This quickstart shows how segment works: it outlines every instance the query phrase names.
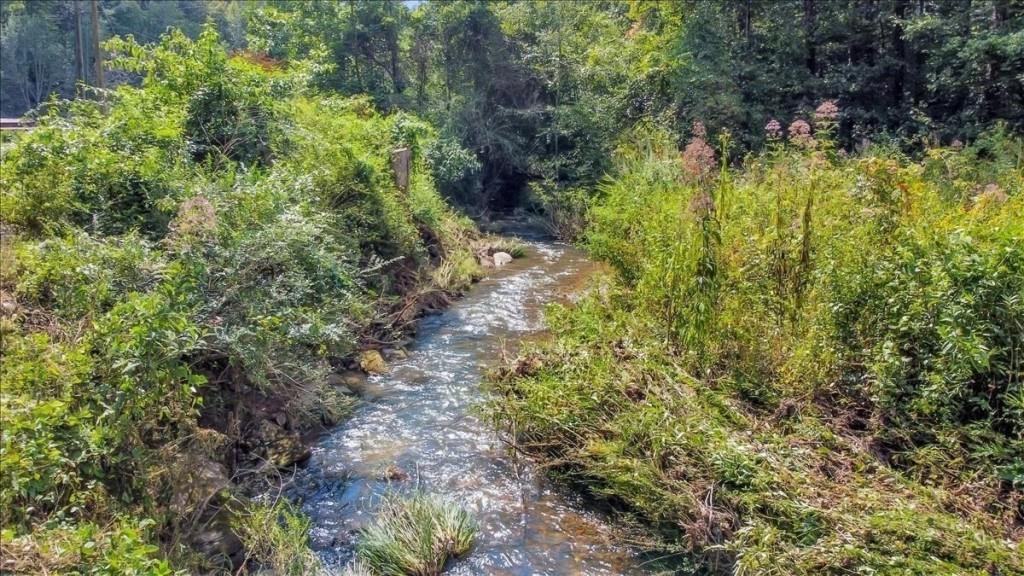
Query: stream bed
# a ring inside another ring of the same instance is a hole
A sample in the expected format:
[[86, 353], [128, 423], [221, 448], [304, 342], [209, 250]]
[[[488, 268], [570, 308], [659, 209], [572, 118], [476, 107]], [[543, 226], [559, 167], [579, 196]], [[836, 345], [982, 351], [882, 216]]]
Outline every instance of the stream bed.
[[480, 418], [478, 409], [487, 396], [481, 382], [484, 369], [499, 364], [503, 349], [543, 329], [543, 306], [577, 293], [597, 268], [581, 252], [565, 244], [534, 238], [526, 239], [527, 255], [495, 271], [442, 313], [422, 319], [407, 358], [391, 361], [388, 373], [370, 377], [362, 393], [364, 400], [352, 417], [313, 445], [311, 461], [297, 472], [287, 493], [312, 520], [311, 544], [328, 566], [339, 568], [351, 561], [359, 529], [371, 521], [383, 495], [390, 491], [406, 492], [416, 489], [453, 498], [473, 513], [479, 524], [477, 540], [469, 554], [449, 564], [446, 574], [530, 575], [537, 574], [646, 574], [637, 553], [615, 543], [614, 527], [570, 495], [552, 486], [527, 460], [514, 458], [500, 441], [491, 423]]

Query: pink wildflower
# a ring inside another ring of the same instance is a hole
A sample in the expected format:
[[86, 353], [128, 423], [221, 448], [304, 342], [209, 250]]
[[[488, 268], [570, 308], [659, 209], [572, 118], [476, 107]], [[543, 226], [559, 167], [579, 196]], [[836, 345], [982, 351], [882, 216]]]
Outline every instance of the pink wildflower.
[[978, 205], [983, 205], [994, 204], [998, 205], [1004, 203], [1008, 200], [1008, 196], [998, 184], [994, 183], [990, 183], [984, 187], [980, 193], [976, 194], [975, 201]]
[[790, 142], [795, 145], [806, 148], [811, 148], [817, 143], [811, 134], [811, 127], [806, 121], [799, 119], [792, 122], [788, 129], [789, 137]]
[[766, 124], [765, 129], [767, 136], [770, 140], [776, 140], [780, 138], [782, 134], [782, 130], [781, 125], [777, 120], [773, 118]]
[[700, 180], [707, 176], [716, 167], [715, 152], [707, 143], [702, 136], [694, 136], [687, 145], [682, 155], [682, 159], [683, 169], [687, 176], [695, 180]]
[[826, 100], [819, 105], [815, 111], [814, 116], [816, 123], [831, 123], [836, 121], [839, 113], [839, 109], [834, 100]]
[[199, 195], [184, 201], [179, 207], [178, 212], [170, 224], [170, 237], [175, 239], [188, 238], [205, 238], [213, 233], [217, 225], [216, 213], [213, 205], [206, 197]]

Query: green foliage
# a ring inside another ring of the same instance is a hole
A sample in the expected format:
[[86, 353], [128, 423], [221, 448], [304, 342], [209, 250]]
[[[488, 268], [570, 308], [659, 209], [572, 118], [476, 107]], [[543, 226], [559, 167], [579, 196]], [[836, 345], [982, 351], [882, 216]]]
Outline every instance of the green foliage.
[[251, 562], [285, 576], [304, 576], [324, 573], [324, 569], [318, 557], [308, 547], [308, 536], [310, 521], [286, 502], [279, 502], [273, 505], [257, 504], [247, 506], [244, 511], [236, 515], [236, 530], [244, 544]]
[[61, 32], [62, 15], [58, 13], [48, 13], [47, 7], [31, 2], [5, 2], [0, 13], [0, 73], [3, 79], [0, 89], [2, 103], [0, 109], [5, 117], [10, 113], [20, 113], [44, 103], [54, 91], [62, 91], [66, 94], [73, 92], [75, 71], [64, 63], [74, 59], [72, 49]]
[[[54, 94], [61, 98], [72, 98], [90, 91], [83, 85], [96, 86], [90, 3], [65, 0], [11, 0], [0, 5], [0, 75], [4, 79], [0, 89], [0, 111], [4, 117], [16, 117], [46, 103]], [[168, 29], [177, 29], [193, 39], [199, 35], [205, 22], [213, 22], [232, 48], [243, 48], [248, 15], [258, 4], [247, 0], [164, 0], [157, 2], [133, 0], [100, 0], [97, 4], [98, 27], [101, 41], [112, 36], [132, 36], [140, 43], [156, 43]], [[107, 84], [123, 82], [129, 78], [106, 70]]]
[[425, 152], [425, 158], [437, 183], [439, 188], [447, 197], [464, 204], [470, 203], [479, 191], [479, 173], [482, 167], [478, 159], [469, 151], [459, 145], [459, 143], [449, 138], [438, 138]]
[[302, 62], [280, 71], [274, 64], [250, 59], [244, 55], [230, 58], [221, 45], [219, 35], [209, 23], [194, 42], [180, 31], [171, 31], [154, 48], [145, 48], [130, 39], [114, 38], [105, 44], [113, 55], [112, 64], [120, 69], [143, 75], [143, 86], [150, 92], [175, 103], [185, 110], [182, 128], [192, 158], [198, 162], [223, 156], [247, 165], [268, 163], [275, 124], [276, 102], [285, 95], [301, 92], [304, 80]]
[[[868, 381], [867, 392], [885, 420], [880, 435], [894, 450], [912, 452], [895, 456], [898, 462], [917, 460], [914, 448], [929, 444], [972, 446], [976, 456], [1011, 467], [1021, 456], [1022, 421], [1019, 353], [1024, 333], [1024, 261], [1020, 250], [1024, 229], [1020, 224], [1021, 209], [1008, 200], [1009, 207], [988, 209], [997, 213], [969, 223], [896, 234], [891, 249], [871, 254], [857, 262], [857, 272], [842, 275], [847, 284], [838, 288], [830, 306], [836, 313], [836, 327], [851, 350], [861, 351]], [[1006, 477], [1019, 487], [1024, 481], [1018, 471]], [[1016, 449], [1005, 441], [1015, 439]]]
[[[332, 366], [357, 351], [363, 338], [389, 336], [422, 296], [437, 288], [429, 280], [437, 266], [453, 266], [458, 271], [442, 289], [460, 290], [479, 272], [469, 247], [476, 234], [471, 222], [453, 212], [438, 192], [423, 153], [436, 140], [432, 126], [408, 114], [381, 115], [365, 98], [307, 97], [302, 94], [311, 69], [304, 62], [273, 63], [246, 54], [230, 55], [211, 26], [194, 41], [174, 30], [149, 47], [121, 38], [107, 43], [119, 68], [142, 76], [141, 86], [120, 85], [102, 105], [86, 102], [56, 103], [37, 128], [4, 144], [2, 151], [2, 251], [0, 339], [5, 360], [0, 367], [0, 493], [5, 535], [39, 563], [33, 570], [74, 571], [79, 564], [94, 567], [90, 573], [167, 573], [167, 565], [156, 557], [188, 558], [175, 473], [192, 458], [198, 436], [216, 434], [230, 450], [243, 450], [253, 427], [252, 405], [265, 401], [287, 414], [291, 435], [339, 420], [352, 404], [327, 385]], [[307, 573], [312, 556], [299, 536], [303, 524], [291, 512], [277, 508], [253, 515], [247, 533], [261, 560], [293, 573]], [[96, 553], [78, 560], [67, 551], [47, 552], [45, 538], [68, 539], [92, 529]], [[398, 190], [390, 167], [390, 151], [401, 145], [415, 151], [409, 190]], [[110, 524], [119, 517], [146, 516], [157, 522], [144, 530]], [[199, 456], [229, 467], [237, 461], [221, 450]]]
[[36, 540], [26, 536], [16, 538], [11, 531], [4, 530], [0, 537], [5, 553], [3, 567], [17, 573], [36, 573], [49, 566], [63, 574], [79, 576], [118, 576], [123, 575], [140, 576], [145, 575], [162, 576], [179, 575], [185, 573], [173, 570], [167, 561], [159, 558], [159, 548], [151, 543], [154, 521], [149, 519], [136, 520], [118, 519], [110, 525], [103, 527], [90, 523], [83, 524], [77, 527], [62, 526], [47, 528]]
[[[562, 187], [593, 186], [609, 168], [621, 132], [646, 121], [662, 122], [679, 141], [693, 121], [704, 121], [714, 130], [730, 129], [743, 150], [766, 145], [764, 127], [772, 117], [788, 122], [809, 114], [819, 102], [834, 98], [842, 108], [833, 131], [840, 144], [861, 146], [870, 139], [919, 151], [934, 143], [976, 139], [1002, 121], [1020, 131], [1021, 10], [1016, 4], [996, 1], [910, 3], [887, 1], [871, 7], [845, 0], [825, 8], [802, 0], [770, 2], [490, 2], [463, 0], [452, 2], [427, 2], [410, 10], [398, 2], [282, 3], [256, 12], [250, 45], [277, 58], [311, 58], [325, 63], [318, 83], [351, 94], [368, 93], [376, 103], [413, 109], [433, 120], [443, 133], [477, 156], [482, 168], [475, 181], [460, 182], [457, 199], [478, 208], [502, 209], [523, 204], [530, 181], [545, 180], [553, 187], [534, 199], [557, 220], [563, 211]], [[434, 174], [445, 192], [449, 183], [438, 173]]]
[[474, 540], [477, 528], [470, 515], [456, 504], [443, 499], [422, 494], [415, 494], [408, 497], [389, 496], [383, 502], [374, 523], [367, 527], [360, 536], [357, 549], [359, 559], [366, 564], [373, 573], [385, 576], [403, 576], [410, 575], [425, 576], [440, 575], [449, 558], [456, 557], [468, 552]]
[[[0, 6], [0, 93], [4, 115], [35, 109], [38, 127], [0, 142], [1, 305], [0, 486], [4, 539], [18, 550], [12, 568], [87, 573], [166, 573], [153, 542], [178, 542], [167, 469], [204, 425], [241, 447], [261, 401], [281, 405], [294, 432], [339, 418], [350, 406], [326, 385], [326, 373], [368, 339], [383, 339], [408, 322], [418, 300], [461, 290], [480, 274], [475, 251], [517, 248], [479, 241], [470, 222], [449, 209], [446, 198], [485, 212], [525, 205], [543, 214], [559, 235], [581, 240], [617, 273], [615, 284], [574, 310], [551, 313], [561, 337], [511, 381], [506, 415], [526, 437], [548, 442], [573, 477], [592, 482], [595, 493], [620, 499], [722, 567], [746, 574], [788, 567], [803, 573], [839, 572], [855, 565], [882, 572], [1020, 571], [1003, 540], [1024, 480], [1022, 444], [1022, 191], [1021, 6], [1004, 2], [814, 2], [431, 2], [412, 8], [401, 2], [241, 2], [104, 0], [97, 3], [99, 35], [123, 34], [104, 43], [109, 91], [75, 86], [96, 81], [92, 31], [81, 2], [10, 2]], [[396, 570], [440, 571], [445, 555], [468, 548], [471, 529], [453, 507], [420, 497], [384, 506], [390, 520], [369, 533], [371, 556]], [[264, 561], [287, 573], [307, 570], [303, 522], [286, 509], [260, 511], [248, 532]], [[401, 146], [413, 152], [409, 187], [394, 185], [390, 153]], [[696, 120], [725, 135], [717, 150]], [[736, 172], [737, 151], [762, 148]], [[155, 518], [153, 527], [126, 521], [129, 516]], [[64, 102], [73, 93], [98, 99]]]
[[70, 105], [71, 120], [63, 119], [56, 107], [42, 121], [42, 126], [19, 139], [19, 145], [6, 150], [0, 177], [3, 186], [1, 214], [5, 222], [38, 232], [59, 230], [70, 225], [115, 235], [138, 227], [148, 235], [159, 235], [164, 231], [169, 217], [167, 210], [182, 186], [184, 147], [180, 139], [180, 114], [164, 105], [151, 94], [125, 88], [119, 91], [121, 103], [110, 117], [102, 118], [94, 105], [77, 101]]
[[[1020, 462], [1024, 459], [1020, 407], [1024, 271], [1021, 266], [1024, 212], [1020, 166], [1019, 141], [994, 135], [978, 148], [930, 151], [922, 163], [880, 154], [842, 160], [821, 131], [811, 146], [775, 144], [770, 152], [747, 159], [745, 167], [694, 181], [668, 134], [648, 129], [625, 137], [613, 177], [606, 180], [590, 208], [586, 244], [616, 272], [574, 308], [556, 307], [548, 314], [554, 341], [529, 348], [497, 379], [504, 393], [492, 406], [498, 420], [515, 430], [522, 445], [556, 462], [559, 473], [594, 494], [624, 504], [647, 519], [667, 541], [688, 546], [714, 572], [820, 574], [854, 572], [954, 574], [1021, 571], [1020, 544], [1013, 539], [1013, 508], [1020, 497]], [[961, 180], [950, 188], [950, 170]]]

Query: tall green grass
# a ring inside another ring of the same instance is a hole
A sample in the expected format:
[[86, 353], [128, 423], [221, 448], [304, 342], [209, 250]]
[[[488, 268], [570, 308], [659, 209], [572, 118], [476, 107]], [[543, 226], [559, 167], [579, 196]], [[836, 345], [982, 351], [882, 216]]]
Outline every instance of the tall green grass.
[[1022, 501], [1024, 354], [1024, 160], [1020, 141], [998, 134], [968, 150], [936, 149], [917, 161], [878, 149], [854, 158], [837, 154], [821, 131], [810, 148], [782, 143], [732, 169], [697, 178], [685, 170], [673, 139], [647, 128], [623, 140], [615, 174], [603, 185], [590, 209], [585, 245], [615, 271], [576, 306], [553, 306], [548, 316], [554, 340], [525, 349], [520, 359], [497, 379], [505, 392], [493, 406], [497, 419], [516, 431], [522, 448], [552, 460], [560, 474], [594, 495], [627, 505], [665, 538], [689, 547], [711, 572], [740, 574], [961, 574], [1018, 573], [1024, 569], [1018, 514]]
[[392, 495], [385, 498], [374, 522], [363, 531], [359, 538], [357, 550], [358, 557], [373, 573], [383, 576], [435, 576], [441, 574], [448, 560], [466, 553], [471, 547], [478, 529], [469, 513], [452, 501], [440, 497], [417, 493], [407, 497]]

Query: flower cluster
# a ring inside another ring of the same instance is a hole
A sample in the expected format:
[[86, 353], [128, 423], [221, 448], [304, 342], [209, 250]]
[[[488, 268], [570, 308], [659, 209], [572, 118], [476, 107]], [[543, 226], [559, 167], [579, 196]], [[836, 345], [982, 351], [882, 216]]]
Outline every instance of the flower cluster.
[[781, 125], [777, 120], [773, 118], [765, 126], [765, 130], [767, 137], [771, 140], [778, 140], [782, 135], [782, 129]]
[[833, 123], [838, 119], [839, 109], [834, 100], [826, 100], [817, 107], [814, 113], [815, 123]]
[[169, 225], [169, 240], [181, 242], [197, 239], [204, 240], [210, 237], [216, 229], [217, 223], [216, 212], [213, 205], [206, 197], [199, 195], [184, 201], [180, 206], [177, 214]]
[[707, 134], [705, 125], [699, 120], [692, 123], [692, 135], [694, 139], [700, 138], [701, 139], [705, 139]]
[[700, 121], [693, 123], [693, 136], [682, 153], [682, 161], [684, 173], [693, 180], [701, 180], [711, 173], [716, 166], [714, 149], [705, 141], [706, 129]]
[[984, 187], [981, 191], [976, 194], [974, 199], [976, 207], [982, 207], [990, 205], [999, 205], [1005, 203], [1009, 197], [1007, 194], [998, 184], [990, 183]]
[[812, 148], [817, 143], [811, 134], [811, 127], [807, 122], [801, 119], [796, 119], [788, 128], [789, 139], [790, 143], [803, 148]]

